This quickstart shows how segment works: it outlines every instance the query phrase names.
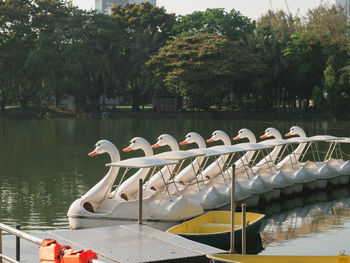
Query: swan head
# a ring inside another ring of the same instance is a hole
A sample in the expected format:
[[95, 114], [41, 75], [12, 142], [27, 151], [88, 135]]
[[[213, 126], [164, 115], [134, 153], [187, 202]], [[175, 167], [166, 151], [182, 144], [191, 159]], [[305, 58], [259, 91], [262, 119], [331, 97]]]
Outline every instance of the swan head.
[[152, 148], [156, 148], [169, 145], [173, 151], [175, 150], [179, 150], [179, 148], [176, 139], [172, 136], [168, 134], [162, 134], [157, 138], [157, 142], [153, 145], [152, 144]]
[[259, 138], [263, 139], [270, 137], [273, 137], [277, 139], [282, 139], [282, 135], [281, 134], [277, 129], [271, 127], [266, 129], [264, 134]]
[[211, 138], [210, 138], [205, 141], [209, 143], [212, 142], [217, 141], [221, 141], [226, 145], [231, 145], [231, 142], [229, 137], [225, 132], [220, 130], [217, 130], [212, 133]]
[[107, 153], [110, 155], [111, 159], [112, 162], [121, 160], [120, 159], [120, 155], [118, 150], [115, 145], [111, 142], [107, 140], [99, 140], [95, 145], [95, 149], [87, 155], [90, 157], [92, 157], [100, 154]]
[[246, 138], [250, 141], [248, 142], [254, 143], [256, 142], [256, 138], [253, 132], [250, 130], [246, 128], [245, 128], [238, 130], [237, 136], [233, 138], [233, 140], [237, 140]]
[[144, 151], [146, 154], [147, 155], [152, 155], [153, 153], [151, 146], [148, 142], [148, 141], [141, 137], [134, 137], [134, 138], [130, 140], [129, 146], [123, 149], [123, 152], [127, 152], [136, 150], [140, 149]]
[[306, 137], [306, 133], [305, 132], [301, 127], [297, 126], [292, 126], [287, 134], [285, 134], [286, 137], [293, 136], [293, 135], [297, 135], [301, 137]]
[[179, 143], [180, 145], [184, 145], [188, 144], [195, 143], [200, 147], [198, 148], [205, 148], [206, 146], [205, 142], [202, 136], [195, 132], [190, 132], [185, 136], [185, 140]]
[[87, 155], [90, 157], [91, 157], [108, 152], [109, 152], [113, 149], [116, 148], [114, 144], [107, 140], [99, 140], [95, 145], [95, 149]]

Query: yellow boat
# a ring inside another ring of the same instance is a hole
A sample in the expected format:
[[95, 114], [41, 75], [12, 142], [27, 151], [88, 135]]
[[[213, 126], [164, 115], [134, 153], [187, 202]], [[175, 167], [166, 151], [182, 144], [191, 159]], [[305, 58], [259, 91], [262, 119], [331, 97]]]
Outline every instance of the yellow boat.
[[350, 256], [346, 255], [330, 256], [306, 256], [284, 255], [275, 255], [271, 256], [265, 255], [248, 255], [226, 254], [216, 254], [212, 255], [207, 255], [207, 257], [211, 259], [214, 263], [350, 263]]
[[[177, 225], [167, 230], [168, 233], [176, 234], [191, 240], [212, 246], [227, 250], [230, 245], [231, 219], [231, 211], [212, 211]], [[246, 212], [246, 234], [247, 240], [254, 237], [258, 234], [265, 215], [251, 212]], [[235, 216], [235, 229], [234, 233], [236, 246], [241, 244], [242, 226], [242, 213], [236, 211]]]

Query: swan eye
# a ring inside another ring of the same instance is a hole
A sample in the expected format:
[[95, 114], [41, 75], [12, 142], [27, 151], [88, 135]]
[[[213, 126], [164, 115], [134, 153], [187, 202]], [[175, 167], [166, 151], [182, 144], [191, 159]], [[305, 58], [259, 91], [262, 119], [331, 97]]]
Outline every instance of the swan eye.
[[97, 147], [101, 146], [100, 145], [100, 144], [101, 143], [97, 144]]
[[188, 139], [189, 138], [192, 136], [188, 135]]
[[158, 140], [163, 140], [163, 137], [162, 137]]
[[135, 139], [132, 143], [136, 143]]

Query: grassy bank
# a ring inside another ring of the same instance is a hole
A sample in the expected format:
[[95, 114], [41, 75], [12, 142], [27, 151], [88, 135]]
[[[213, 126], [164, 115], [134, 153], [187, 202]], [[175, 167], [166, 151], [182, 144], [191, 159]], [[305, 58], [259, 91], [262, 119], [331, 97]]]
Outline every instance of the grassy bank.
[[[171, 112], [155, 112], [149, 107], [145, 108], [144, 111], [136, 112], [132, 112], [130, 106], [122, 106], [109, 113], [108, 118], [188, 118], [203, 119], [208, 118], [238, 120], [262, 120], [271, 121], [269, 120], [294, 121], [321, 120], [331, 120], [333, 119], [324, 113], [316, 112], [249, 112], [227, 111], [193, 112], [194, 111]], [[0, 113], [0, 118], [18, 119], [37, 118], [101, 118], [101, 114], [91, 113], [75, 114], [71, 112], [52, 107], [46, 108], [38, 108], [31, 106], [26, 109], [21, 108], [17, 106], [8, 106], [5, 113]], [[344, 120], [350, 120], [350, 116], [344, 116]]]

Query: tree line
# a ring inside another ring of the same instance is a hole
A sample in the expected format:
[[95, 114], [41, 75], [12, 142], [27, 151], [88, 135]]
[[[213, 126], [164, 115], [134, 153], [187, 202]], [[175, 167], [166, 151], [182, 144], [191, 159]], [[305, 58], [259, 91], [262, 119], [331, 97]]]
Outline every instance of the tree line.
[[281, 11], [268, 11], [255, 22], [234, 9], [228, 12], [220, 8], [197, 11], [185, 16], [177, 16], [167, 13], [164, 8], [153, 6], [149, 3], [120, 5], [114, 6], [110, 15], [82, 10], [63, 0], [0, 0], [0, 108], [4, 113], [7, 105], [18, 104], [25, 109], [29, 105], [45, 107], [65, 96], [73, 96], [78, 112], [99, 112], [104, 109], [99, 102], [101, 96], [132, 103], [132, 111], [139, 111], [140, 107], [151, 102], [151, 98], [157, 94], [177, 93], [182, 96], [187, 107], [194, 110], [222, 109], [252, 111], [278, 111], [315, 110], [341, 117], [344, 111], [349, 109], [350, 82], [349, 27], [347, 18], [343, 10], [334, 6], [323, 5], [311, 10], [304, 17]]

